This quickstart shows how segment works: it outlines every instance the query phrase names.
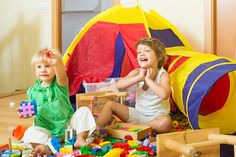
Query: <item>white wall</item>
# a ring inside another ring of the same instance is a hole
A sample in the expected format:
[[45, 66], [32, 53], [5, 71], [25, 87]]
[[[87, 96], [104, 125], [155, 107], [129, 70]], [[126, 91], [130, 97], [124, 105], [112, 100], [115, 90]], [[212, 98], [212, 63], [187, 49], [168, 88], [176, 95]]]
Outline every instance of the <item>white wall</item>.
[[[152, 9], [154, 10], [170, 22], [176, 26], [179, 31], [183, 34], [186, 39], [190, 44], [193, 48], [193, 49], [197, 51], [202, 52], [204, 51], [204, 31], [205, 27], [204, 18], [204, 8], [205, 6], [203, 2], [207, 0], [140, 0], [141, 4], [148, 9]], [[128, 4], [136, 3], [136, 0], [120, 0], [121, 4], [125, 3]]]
[[204, 0], [144, 0], [149, 2], [148, 3], [148, 4], [153, 7], [154, 10], [164, 17], [178, 28], [178, 29], [184, 36], [190, 44], [196, 51], [203, 52], [204, 50]]
[[51, 47], [51, 0], [0, 0], [0, 19], [1, 23], [0, 36], [0, 73], [1, 71], [0, 80], [0, 94], [5, 93], [9, 93], [14, 91], [18, 89], [27, 89], [32, 83], [35, 78], [30, 65], [30, 61], [33, 54], [40, 49], [44, 47]]

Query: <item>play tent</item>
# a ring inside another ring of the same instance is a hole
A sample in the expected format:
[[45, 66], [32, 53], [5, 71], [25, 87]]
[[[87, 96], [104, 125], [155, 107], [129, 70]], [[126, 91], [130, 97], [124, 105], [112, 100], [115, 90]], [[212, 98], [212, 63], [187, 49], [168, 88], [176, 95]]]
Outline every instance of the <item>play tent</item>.
[[76, 94], [83, 81], [90, 82], [98, 82], [110, 77], [120, 77], [124, 76], [130, 71], [138, 66], [136, 59], [135, 42], [142, 37], [154, 37], [159, 39], [165, 44], [169, 60], [165, 67], [171, 77], [171, 81], [174, 91], [172, 95], [174, 101], [182, 112], [188, 117], [193, 129], [215, 127], [219, 127], [222, 133], [232, 133], [236, 131], [236, 125], [233, 125], [236, 119], [236, 106], [234, 103], [236, 100], [235, 86], [236, 72], [236, 62], [228, 58], [218, 57], [214, 55], [198, 53], [194, 51], [185, 39], [172, 24], [153, 10], [144, 11], [139, 5], [126, 8], [121, 5], [117, 5], [99, 14], [89, 21], [75, 38], [67, 50], [63, 57], [63, 61], [66, 66], [69, 80], [69, 88], [71, 96]]

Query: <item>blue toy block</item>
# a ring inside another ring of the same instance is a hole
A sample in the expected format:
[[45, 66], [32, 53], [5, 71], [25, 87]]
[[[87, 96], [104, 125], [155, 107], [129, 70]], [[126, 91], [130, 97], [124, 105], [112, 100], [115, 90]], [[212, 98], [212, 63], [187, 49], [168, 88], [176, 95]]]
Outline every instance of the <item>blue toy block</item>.
[[59, 149], [63, 147], [62, 146], [59, 140], [54, 136], [52, 138], [48, 140], [48, 145], [51, 150], [54, 154], [59, 152], [61, 150]]

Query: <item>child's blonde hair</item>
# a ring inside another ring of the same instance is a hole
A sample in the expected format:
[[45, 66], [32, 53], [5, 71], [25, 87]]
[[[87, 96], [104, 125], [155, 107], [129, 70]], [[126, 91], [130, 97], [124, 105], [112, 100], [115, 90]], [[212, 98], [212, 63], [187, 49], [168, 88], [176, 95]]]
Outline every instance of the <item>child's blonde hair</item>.
[[150, 47], [155, 51], [158, 61], [158, 68], [160, 69], [166, 62], [168, 57], [167, 57], [165, 49], [165, 45], [158, 39], [154, 38], [144, 38], [140, 39], [135, 45], [136, 47], [137, 48], [139, 44], [146, 45]]
[[41, 62], [47, 62], [47, 60], [45, 56], [44, 58], [44, 53], [48, 51], [49, 51], [54, 54], [56, 55], [61, 59], [62, 57], [61, 52], [60, 54], [57, 50], [49, 48], [45, 48], [40, 50], [35, 54], [34, 54], [31, 60], [31, 65], [34, 70], [35, 68], [36, 63]]

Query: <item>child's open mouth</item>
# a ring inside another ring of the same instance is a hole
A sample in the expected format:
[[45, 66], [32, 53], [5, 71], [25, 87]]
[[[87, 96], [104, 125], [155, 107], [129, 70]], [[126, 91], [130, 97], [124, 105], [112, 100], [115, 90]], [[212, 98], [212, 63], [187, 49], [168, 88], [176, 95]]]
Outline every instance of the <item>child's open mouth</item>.
[[142, 57], [144, 58], [140, 58], [140, 61], [143, 62], [147, 62], [148, 60], [149, 59]]

